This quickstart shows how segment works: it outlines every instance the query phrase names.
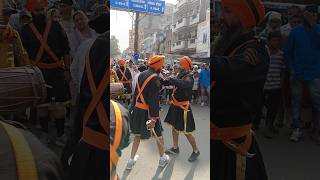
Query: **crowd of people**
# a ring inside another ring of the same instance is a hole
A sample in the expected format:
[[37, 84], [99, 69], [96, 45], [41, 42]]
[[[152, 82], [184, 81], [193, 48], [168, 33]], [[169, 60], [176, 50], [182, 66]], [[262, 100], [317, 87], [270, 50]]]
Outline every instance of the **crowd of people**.
[[[109, 135], [107, 130], [108, 120], [106, 113], [109, 102], [101, 100], [109, 97], [107, 86], [110, 72], [106, 72], [109, 56], [109, 9], [106, 1], [81, 1], [77, 2], [72, 0], [53, 1], [39, 0], [27, 0], [24, 5], [22, 1], [0, 1], [1, 51], [0, 68], [6, 68], [13, 69], [22, 66], [39, 69], [44, 81], [46, 92], [45, 102], [11, 112], [1, 113], [1, 125], [13, 129], [12, 125], [6, 125], [9, 121], [22, 123], [27, 129], [14, 131], [16, 136], [21, 130], [23, 134], [19, 139], [10, 139], [13, 145], [17, 141], [25, 141], [24, 145], [18, 148], [23, 149], [32, 149], [28, 154], [23, 154], [30, 159], [25, 159], [26, 164], [16, 163], [16, 168], [7, 165], [14, 164], [14, 158], [7, 161], [1, 152], [1, 160], [5, 159], [1, 165], [1, 169], [7, 169], [8, 173], [0, 174], [1, 179], [13, 179], [16, 174], [26, 179], [107, 179], [107, 163]], [[19, 155], [17, 149], [1, 149], [14, 157]], [[55, 124], [56, 134], [52, 136], [50, 123], [52, 119]], [[1, 143], [7, 142], [6, 137], [4, 132], [0, 137]], [[18, 170], [30, 167], [30, 173]], [[91, 104], [96, 100], [102, 101], [97, 104]], [[99, 138], [91, 138], [98, 133]], [[22, 84], [20, 88], [27, 88]], [[15, 174], [14, 169], [18, 169]]]
[[[137, 65], [130, 60], [120, 59], [118, 60], [112, 60], [111, 67], [111, 82], [120, 82], [124, 84], [125, 94], [131, 94], [134, 92], [136, 83], [140, 73], [147, 69], [146, 61], [144, 62], [139, 62]], [[202, 106], [209, 106], [210, 100], [210, 69], [209, 65], [205, 63], [201, 63], [200, 68], [198, 65], [194, 65], [192, 69], [193, 78], [194, 80], [192, 90], [193, 91], [192, 96], [190, 99], [193, 104], [198, 104]], [[174, 87], [171, 85], [163, 86], [159, 94], [160, 100], [161, 105], [165, 105], [170, 103]], [[166, 64], [162, 70], [160, 77], [176, 77], [179, 72], [179, 64]], [[131, 96], [123, 95], [121, 98], [125, 104], [128, 105], [131, 103]]]

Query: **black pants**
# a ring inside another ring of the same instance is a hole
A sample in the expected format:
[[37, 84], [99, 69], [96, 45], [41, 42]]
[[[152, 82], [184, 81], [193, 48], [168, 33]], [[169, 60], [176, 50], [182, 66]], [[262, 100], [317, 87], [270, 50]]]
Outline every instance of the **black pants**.
[[264, 92], [265, 101], [265, 105], [267, 109], [266, 122], [266, 126], [269, 128], [273, 127], [274, 123], [275, 120], [279, 109], [279, 107], [281, 100], [281, 90], [279, 89], [275, 90], [269, 90]]
[[193, 99], [195, 103], [198, 99], [199, 95], [199, 91], [197, 90], [193, 90]]

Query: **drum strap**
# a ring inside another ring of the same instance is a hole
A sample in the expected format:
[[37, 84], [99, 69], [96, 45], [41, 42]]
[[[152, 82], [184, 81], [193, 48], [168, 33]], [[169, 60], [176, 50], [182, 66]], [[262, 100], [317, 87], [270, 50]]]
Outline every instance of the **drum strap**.
[[[116, 152], [120, 144], [122, 136], [122, 114], [120, 109], [117, 103], [113, 101], [110, 101], [112, 104], [114, 108], [115, 114], [115, 122], [116, 122], [114, 139], [113, 144], [110, 144], [110, 172], [111, 174], [112, 166], [116, 167], [118, 162], [119, 157], [118, 156], [117, 152]], [[117, 176], [116, 174], [115, 176]]]
[[[146, 103], [142, 93], [143, 93], [144, 90], [146, 86], [152, 79], [153, 78], [157, 76], [157, 74], [155, 73], [151, 75], [143, 82], [141, 88], [138, 82], [138, 80], [136, 84], [137, 84], [137, 86], [138, 94], [136, 98], [136, 102], [135, 106], [141, 109], [148, 110], [149, 110], [149, 105]], [[139, 102], [138, 101], [139, 98], [141, 101], [141, 103]]]
[[[39, 41], [41, 45], [39, 49], [38, 50], [35, 61], [34, 60], [33, 65], [40, 67], [38, 68], [49, 69], [60, 68], [64, 68], [64, 64], [63, 60], [59, 60], [59, 59], [54, 53], [48, 45], [47, 42], [49, 32], [51, 28], [52, 22], [50, 21], [48, 21], [45, 28], [44, 35], [42, 36], [36, 28], [33, 23], [30, 23], [29, 26], [36, 37]], [[42, 57], [44, 52], [48, 53], [48, 55], [56, 62], [54, 63], [49, 64], [47, 63], [42, 63], [41, 60]]]
[[19, 130], [11, 125], [5, 123], [1, 121], [0, 122], [0, 123], [6, 132], [9, 138], [14, 151], [15, 158], [16, 162], [16, 168], [18, 180], [36, 180], [38, 179], [37, 170], [34, 158], [32, 152], [28, 143], [23, 135], [20, 130]]
[[[109, 144], [109, 136], [108, 138], [109, 126], [108, 117], [105, 109], [103, 104], [103, 100], [102, 97], [105, 92], [107, 85], [109, 85], [109, 68], [107, 68], [107, 70], [99, 84], [98, 88], [96, 87], [94, 79], [92, 74], [91, 67], [89, 59], [90, 47], [87, 53], [85, 63], [85, 67], [87, 78], [89, 83], [90, 89], [92, 95], [92, 99], [87, 108], [84, 114], [83, 125], [83, 134], [82, 139], [87, 143], [100, 149], [105, 150], [107, 149], [107, 145]], [[96, 109], [97, 114], [100, 124], [104, 131], [104, 133], [99, 132], [95, 131], [88, 127], [86, 125], [95, 109]]]

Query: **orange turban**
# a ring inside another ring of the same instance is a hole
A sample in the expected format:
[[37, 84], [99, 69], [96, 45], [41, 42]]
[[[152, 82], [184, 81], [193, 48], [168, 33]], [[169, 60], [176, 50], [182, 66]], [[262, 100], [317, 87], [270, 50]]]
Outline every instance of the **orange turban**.
[[42, 7], [47, 7], [48, 5], [48, 0], [27, 0], [26, 5], [26, 9], [30, 12], [32, 12], [36, 6], [36, 5], [40, 6], [38, 5], [42, 5]]
[[187, 70], [191, 70], [193, 66], [191, 59], [187, 56], [185, 56], [181, 58], [179, 64], [180, 62], [180, 67], [183, 69]]
[[125, 65], [126, 61], [124, 59], [121, 59], [118, 61], [118, 65], [123, 66]]
[[153, 68], [155, 69], [159, 69], [163, 67], [165, 59], [164, 61], [164, 58], [166, 57], [159, 55], [155, 55], [157, 56], [154, 56], [150, 59], [147, 61], [148, 66]]
[[230, 8], [233, 13], [239, 17], [243, 25], [248, 28], [252, 28], [260, 23], [262, 19], [263, 19], [265, 15], [265, 11], [264, 6], [261, 0], [222, 0], [222, 6]]

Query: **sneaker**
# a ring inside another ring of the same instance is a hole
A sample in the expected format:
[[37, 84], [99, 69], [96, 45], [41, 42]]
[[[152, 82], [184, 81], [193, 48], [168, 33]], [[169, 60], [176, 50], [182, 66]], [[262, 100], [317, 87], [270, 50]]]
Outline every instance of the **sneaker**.
[[176, 148], [172, 147], [171, 148], [166, 150], [165, 153], [170, 154], [179, 154], [180, 150], [179, 152], [179, 147]]
[[201, 104], [201, 106], [202, 108], [205, 104], [203, 101]]
[[189, 158], [188, 160], [189, 162], [193, 162], [194, 161], [198, 159], [196, 158], [200, 155], [200, 151], [199, 150], [196, 152], [192, 152], [192, 153]]
[[301, 133], [299, 128], [297, 129], [295, 129], [292, 134], [290, 138], [290, 140], [294, 142], [298, 142], [300, 137], [301, 137]]
[[56, 145], [60, 147], [62, 147], [66, 144], [67, 140], [67, 138], [66, 134], [64, 134], [60, 137], [57, 137], [56, 141], [55, 142]]
[[160, 156], [159, 165], [160, 167], [164, 167], [169, 163], [170, 159], [170, 157], [166, 154], [164, 154], [161, 158]]
[[133, 159], [129, 159], [126, 167], [127, 170], [131, 170], [135, 164], [138, 159], [139, 156], [137, 155], [135, 155]]

